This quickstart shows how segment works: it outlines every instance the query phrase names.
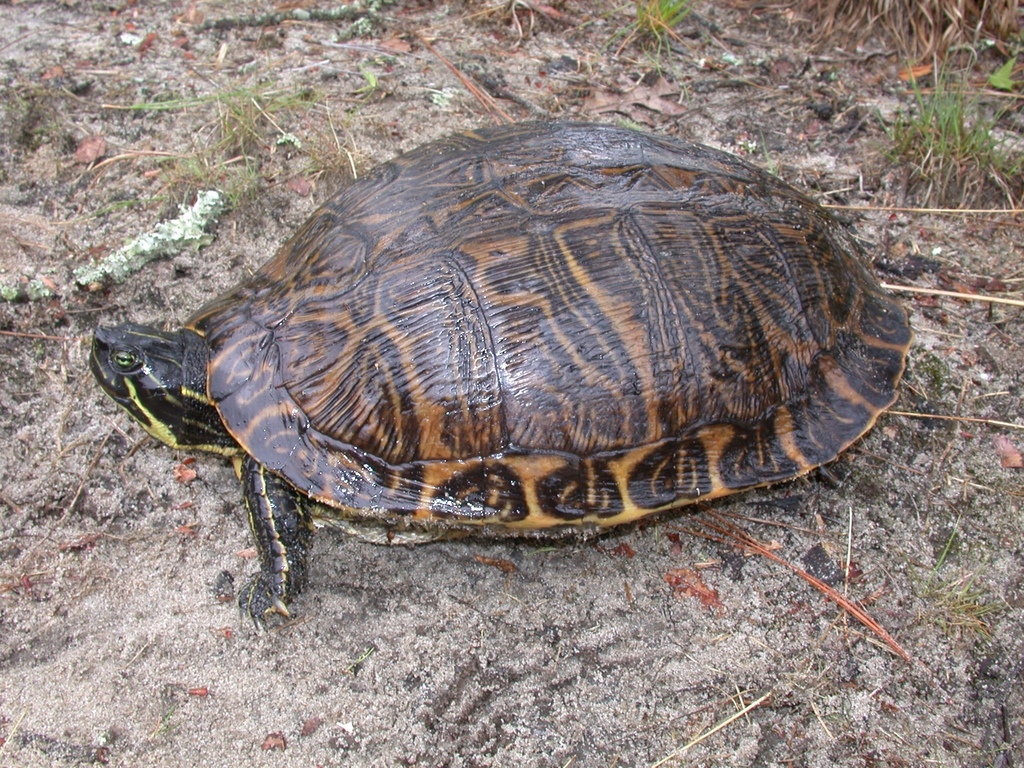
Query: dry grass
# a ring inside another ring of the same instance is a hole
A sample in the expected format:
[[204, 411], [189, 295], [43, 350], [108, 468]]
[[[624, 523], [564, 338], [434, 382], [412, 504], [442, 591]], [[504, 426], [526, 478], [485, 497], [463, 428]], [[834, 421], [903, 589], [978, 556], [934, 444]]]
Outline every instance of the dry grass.
[[1021, 33], [1021, 19], [1017, 0], [797, 0], [796, 11], [810, 22], [815, 35], [820, 40], [843, 45], [860, 44], [870, 36], [882, 34], [908, 59], [921, 59], [936, 55], [941, 56], [952, 47], [975, 44], [985, 37], [1007, 41]]

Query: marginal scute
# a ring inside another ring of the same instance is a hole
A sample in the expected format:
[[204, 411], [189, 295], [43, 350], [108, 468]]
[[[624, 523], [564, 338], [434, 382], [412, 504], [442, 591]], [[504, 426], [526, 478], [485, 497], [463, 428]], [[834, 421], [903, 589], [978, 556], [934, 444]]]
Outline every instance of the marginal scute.
[[911, 336], [905, 312], [884, 293], [862, 263], [854, 240], [829, 213], [783, 182], [727, 154], [704, 147], [606, 126], [566, 123], [516, 125], [461, 134], [419, 148], [361, 176], [321, 207], [269, 263], [239, 287], [208, 304], [188, 323], [210, 346], [209, 393], [231, 435], [260, 463], [341, 517], [372, 518], [391, 524], [491, 525], [515, 528], [617, 524], [707, 498], [794, 477], [832, 459], [866, 431], [894, 400]]
[[632, 502], [639, 506], [653, 509], [665, 506], [675, 501], [679, 491], [677, 476], [679, 446], [677, 441], [664, 441], [651, 447], [643, 454], [628, 469], [627, 493]]
[[492, 521], [511, 522], [525, 517], [528, 508], [522, 481], [511, 466], [499, 460], [479, 460], [465, 463], [464, 467], [450, 475], [444, 483], [439, 485], [431, 505], [438, 515], [459, 518], [474, 518]]

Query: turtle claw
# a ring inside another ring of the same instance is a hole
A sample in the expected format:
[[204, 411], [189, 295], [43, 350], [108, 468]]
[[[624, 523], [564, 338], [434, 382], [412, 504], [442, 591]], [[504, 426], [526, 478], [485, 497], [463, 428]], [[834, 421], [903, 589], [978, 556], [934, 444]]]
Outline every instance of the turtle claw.
[[268, 620], [277, 615], [287, 619], [291, 619], [291, 614], [279, 593], [280, 585], [276, 585], [262, 573], [258, 573], [251, 578], [239, 592], [238, 599], [239, 608], [242, 614], [250, 618], [258, 630], [266, 629]]

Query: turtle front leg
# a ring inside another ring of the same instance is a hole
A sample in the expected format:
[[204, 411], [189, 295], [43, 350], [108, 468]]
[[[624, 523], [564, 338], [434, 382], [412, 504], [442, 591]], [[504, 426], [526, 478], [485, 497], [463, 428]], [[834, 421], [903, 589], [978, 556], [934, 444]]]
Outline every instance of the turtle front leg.
[[240, 609], [260, 627], [271, 614], [277, 613], [289, 618], [288, 601], [305, 587], [308, 570], [308, 557], [312, 539], [313, 525], [308, 503], [296, 493], [292, 487], [247, 455], [241, 463], [240, 476], [243, 483], [245, 504], [252, 533], [254, 537], [260, 562], [260, 571], [240, 590], [238, 600]]

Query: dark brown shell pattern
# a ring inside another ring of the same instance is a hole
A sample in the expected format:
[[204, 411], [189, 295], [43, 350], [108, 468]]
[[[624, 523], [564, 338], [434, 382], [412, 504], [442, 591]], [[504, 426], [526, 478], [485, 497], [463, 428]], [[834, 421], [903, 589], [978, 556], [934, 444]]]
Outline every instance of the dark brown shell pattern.
[[492, 524], [513, 529], [588, 523], [613, 525], [689, 503], [797, 476], [832, 459], [865, 432], [894, 400], [911, 336], [906, 315], [860, 263], [853, 240], [829, 213], [781, 181], [719, 150], [607, 126], [564, 123], [516, 125], [456, 135], [400, 156], [340, 190], [253, 277], [202, 309], [189, 323], [211, 347], [209, 391], [230, 431], [246, 452], [298, 489], [347, 517], [377, 518], [390, 523]]

